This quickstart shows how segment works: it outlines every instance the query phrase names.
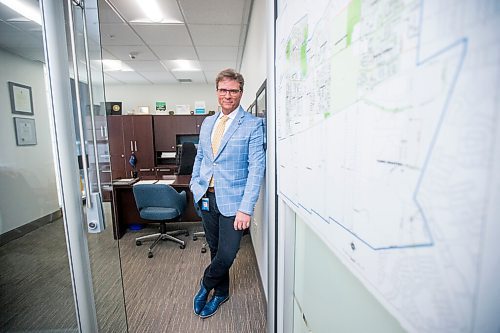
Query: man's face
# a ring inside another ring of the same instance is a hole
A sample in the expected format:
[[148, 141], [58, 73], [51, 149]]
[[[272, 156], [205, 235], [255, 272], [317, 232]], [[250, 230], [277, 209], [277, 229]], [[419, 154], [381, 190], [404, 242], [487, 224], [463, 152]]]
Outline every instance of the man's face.
[[236, 93], [236, 90], [240, 90], [240, 84], [235, 80], [228, 79], [224, 79], [219, 81], [217, 89], [218, 102], [222, 109], [223, 113], [227, 115], [233, 111], [239, 106], [242, 95], [242, 92], [240, 91]]

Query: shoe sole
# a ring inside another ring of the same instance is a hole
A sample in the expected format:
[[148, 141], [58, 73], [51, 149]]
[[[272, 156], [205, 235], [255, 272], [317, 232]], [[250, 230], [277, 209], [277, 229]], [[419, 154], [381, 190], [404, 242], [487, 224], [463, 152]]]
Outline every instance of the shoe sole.
[[212, 314], [206, 316], [202, 316], [200, 315], [198, 316], [202, 319], [205, 319], [210, 317], [216, 314], [222, 304], [223, 304], [227, 301], [229, 300], [229, 295], [225, 300], [221, 302], [217, 308]]

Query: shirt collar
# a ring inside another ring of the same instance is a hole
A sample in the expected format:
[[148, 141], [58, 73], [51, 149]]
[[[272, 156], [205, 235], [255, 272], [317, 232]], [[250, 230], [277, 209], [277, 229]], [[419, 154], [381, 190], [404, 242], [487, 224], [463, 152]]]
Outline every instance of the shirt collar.
[[[227, 120], [234, 120], [241, 106], [239, 105], [236, 109], [231, 112], [228, 116], [229, 119]], [[220, 112], [219, 116], [217, 120], [221, 119], [224, 114], [222, 113], [224, 112]]]

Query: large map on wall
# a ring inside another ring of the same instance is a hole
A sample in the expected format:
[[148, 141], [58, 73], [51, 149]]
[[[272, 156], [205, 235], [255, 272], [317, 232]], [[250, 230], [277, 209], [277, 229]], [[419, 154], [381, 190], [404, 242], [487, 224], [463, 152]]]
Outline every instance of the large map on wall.
[[407, 330], [422, 332], [441, 332], [500, 331], [500, 143], [500, 1], [446, 0], [310, 1], [291, 0], [280, 2], [276, 32], [276, 82], [278, 181], [278, 193], [316, 232]]

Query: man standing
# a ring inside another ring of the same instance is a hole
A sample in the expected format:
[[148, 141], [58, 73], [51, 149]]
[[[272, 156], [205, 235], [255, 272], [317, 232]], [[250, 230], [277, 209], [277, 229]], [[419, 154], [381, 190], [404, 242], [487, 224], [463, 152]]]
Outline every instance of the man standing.
[[[236, 256], [244, 230], [249, 228], [255, 204], [257, 200], [265, 169], [265, 155], [263, 145], [263, 121], [244, 111], [240, 104], [244, 83], [243, 76], [230, 68], [219, 73], [216, 79], [216, 91], [222, 111], [205, 119], [200, 130], [199, 143], [190, 184], [194, 199], [201, 209], [204, 229], [211, 255], [211, 262], [205, 270], [199, 289], [193, 300], [194, 312], [202, 318], [211, 317], [229, 297], [229, 270]], [[211, 299], [207, 303], [209, 292], [214, 291]]]

